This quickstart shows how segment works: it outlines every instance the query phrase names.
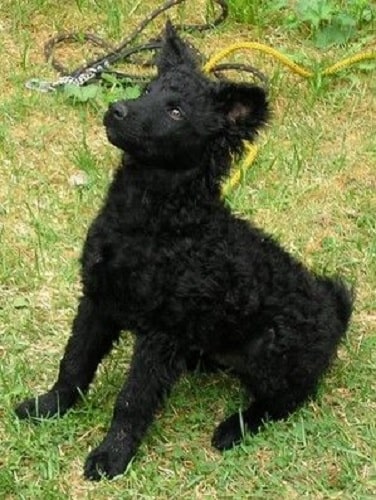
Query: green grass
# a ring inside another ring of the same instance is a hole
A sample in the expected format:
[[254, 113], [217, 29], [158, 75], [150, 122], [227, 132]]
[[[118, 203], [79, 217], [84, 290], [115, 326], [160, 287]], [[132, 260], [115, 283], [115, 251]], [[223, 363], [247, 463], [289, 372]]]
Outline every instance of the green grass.
[[[75, 311], [79, 291], [78, 260], [86, 228], [100, 206], [119, 154], [106, 142], [101, 123], [104, 108], [123, 91], [116, 87], [86, 99], [60, 94], [39, 94], [25, 90], [24, 82], [34, 76], [52, 80], [57, 75], [43, 62], [42, 47], [48, 36], [61, 29], [90, 29], [117, 42], [157, 1], [134, 2], [81, 0], [58, 5], [47, 0], [3, 1], [0, 7], [0, 53], [1, 59], [0, 140], [0, 497], [9, 499], [124, 498], [313, 498], [370, 499], [376, 496], [375, 355], [376, 224], [375, 169], [376, 152], [374, 63], [352, 67], [333, 79], [303, 81], [263, 55], [250, 53], [247, 59], [271, 76], [272, 121], [260, 140], [260, 153], [241, 186], [232, 192], [228, 201], [237, 214], [252, 219], [272, 233], [291, 251], [318, 272], [339, 272], [357, 287], [357, 302], [349, 337], [340, 350], [339, 357], [321, 386], [318, 399], [302, 408], [287, 421], [272, 424], [256, 437], [247, 437], [240, 447], [221, 455], [211, 448], [210, 439], [215, 423], [244, 404], [238, 383], [229, 377], [192, 375], [179, 382], [124, 477], [95, 485], [82, 479], [82, 465], [89, 450], [101, 441], [111, 417], [114, 400], [126, 374], [133, 341], [126, 335], [114, 353], [106, 360], [84, 402], [60, 420], [45, 421], [38, 425], [18, 421], [13, 414], [14, 405], [25, 397], [43, 391], [53, 383]], [[267, 42], [308, 66], [325, 66], [362, 48], [370, 48], [370, 20], [357, 23], [357, 35], [325, 49], [317, 48], [312, 21], [293, 25], [297, 2], [288, 2], [278, 10], [274, 2], [246, 2], [256, 12], [249, 25], [236, 11], [224, 27], [204, 35], [190, 35], [190, 39], [208, 56], [236, 40], [257, 40]], [[202, 15], [188, 4], [175, 15], [200, 22], [207, 9], [202, 1]], [[79, 46], [60, 49], [67, 62], [81, 59]], [[84, 172], [86, 177], [80, 186], [72, 182]], [[361, 1], [351, 3], [350, 17]], [[326, 1], [333, 9], [341, 3]], [[374, 1], [363, 8], [375, 9]], [[318, 29], [329, 24], [323, 19]]]

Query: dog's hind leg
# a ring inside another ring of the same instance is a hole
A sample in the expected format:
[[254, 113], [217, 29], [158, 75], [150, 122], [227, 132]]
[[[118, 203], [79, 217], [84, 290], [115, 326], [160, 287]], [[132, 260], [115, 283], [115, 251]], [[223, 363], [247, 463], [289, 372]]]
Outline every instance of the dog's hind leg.
[[220, 423], [216, 428], [213, 434], [212, 441], [212, 445], [219, 450], [223, 451], [232, 447], [238, 444], [242, 441], [245, 432], [257, 433], [267, 415], [263, 408], [254, 403], [252, 403], [247, 410], [235, 413]]
[[213, 446], [222, 451], [228, 449], [241, 442], [245, 433], [256, 434], [267, 421], [276, 420], [280, 420], [286, 418], [295, 410], [307, 399], [307, 395], [303, 395], [296, 397], [291, 393], [284, 395], [280, 395], [270, 399], [264, 400], [257, 400], [252, 403], [247, 410], [233, 414], [218, 425], [214, 432], [212, 440]]
[[149, 336], [144, 336], [137, 338], [128, 378], [117, 399], [110, 428], [103, 442], [91, 452], [86, 461], [85, 468], [85, 476], [90, 479], [99, 480], [102, 475], [111, 478], [123, 472], [136, 452], [143, 437], [154, 418], [155, 413], [160, 407], [164, 398], [170, 391], [174, 383], [185, 369], [185, 361], [178, 352], [174, 343], [168, 337], [154, 333]]
[[110, 350], [114, 341], [119, 337], [120, 328], [109, 319], [102, 315], [100, 308], [87, 297], [83, 297], [80, 302], [77, 315], [73, 323], [72, 333], [67, 344], [64, 355], [61, 362], [57, 381], [48, 392], [40, 396], [26, 400], [16, 408], [16, 414], [21, 418], [46, 418], [64, 414], [76, 401], [81, 393], [85, 393], [94, 376], [97, 367], [101, 360]]

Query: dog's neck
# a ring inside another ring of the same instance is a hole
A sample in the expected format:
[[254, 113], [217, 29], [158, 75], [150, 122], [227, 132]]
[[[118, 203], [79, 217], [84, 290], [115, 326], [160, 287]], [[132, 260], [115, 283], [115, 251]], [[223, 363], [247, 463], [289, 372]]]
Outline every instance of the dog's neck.
[[115, 181], [118, 185], [118, 189], [122, 189], [125, 196], [129, 195], [132, 191], [132, 199], [149, 197], [151, 201], [154, 199], [164, 199], [172, 197], [176, 198], [179, 192], [179, 198], [187, 200], [187, 196], [196, 199], [198, 195], [204, 198], [206, 202], [211, 199], [214, 201], [219, 198], [219, 190], [215, 191], [207, 184], [206, 173], [207, 169], [205, 165], [197, 165], [193, 168], [178, 169], [172, 170], [173, 169], [158, 168], [152, 165], [141, 164], [124, 155], [118, 173], [119, 180]]
[[155, 225], [157, 220], [159, 224], [182, 226], [186, 224], [187, 214], [194, 212], [197, 216], [196, 224], [201, 219], [206, 217], [208, 213], [218, 209], [223, 203], [219, 194], [215, 195], [205, 184], [205, 179], [199, 176], [197, 170], [183, 171], [174, 173], [157, 169], [151, 170], [145, 170], [130, 164], [122, 165], [118, 169], [110, 186], [108, 195], [103, 210], [115, 215], [116, 220], [121, 230], [144, 231], [148, 225]]
[[124, 169], [127, 180], [135, 186], [138, 186], [141, 190], [145, 190], [156, 195], [166, 195], [184, 186], [187, 190], [192, 182], [197, 179], [198, 175], [197, 168], [178, 170], [172, 170], [145, 165], [134, 164], [128, 161], [120, 167]]

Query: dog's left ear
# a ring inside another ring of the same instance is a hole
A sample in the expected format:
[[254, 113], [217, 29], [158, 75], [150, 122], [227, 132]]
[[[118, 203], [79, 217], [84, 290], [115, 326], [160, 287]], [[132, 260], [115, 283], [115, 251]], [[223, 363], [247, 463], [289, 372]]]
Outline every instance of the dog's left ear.
[[169, 70], [178, 65], [185, 64], [195, 69], [197, 65], [196, 60], [192, 49], [187, 46], [178, 35], [169, 19], [166, 23], [164, 40], [157, 62], [158, 73], [160, 74]]
[[262, 88], [255, 85], [226, 82], [221, 82], [217, 88], [215, 99], [221, 110], [225, 114], [226, 125], [231, 133], [235, 134], [242, 139], [253, 139], [259, 129], [267, 122], [268, 114], [268, 105], [265, 92]]

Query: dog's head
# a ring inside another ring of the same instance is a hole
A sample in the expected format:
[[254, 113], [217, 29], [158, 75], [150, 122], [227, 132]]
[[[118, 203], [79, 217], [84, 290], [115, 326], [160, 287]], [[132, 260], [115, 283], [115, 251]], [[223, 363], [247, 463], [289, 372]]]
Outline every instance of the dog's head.
[[105, 116], [104, 122], [109, 140], [116, 146], [125, 151], [144, 165], [165, 169], [181, 170], [194, 168], [204, 161], [208, 162], [208, 155], [219, 157], [223, 164], [223, 156], [229, 161], [231, 153], [239, 152], [244, 139], [252, 140], [260, 127], [265, 123], [267, 116], [267, 104], [264, 90], [254, 85], [228, 82], [215, 82], [205, 77], [200, 70], [193, 50], [183, 42], [169, 22], [166, 26], [164, 42], [157, 63], [158, 74], [140, 97], [134, 100], [120, 101], [111, 105]]

